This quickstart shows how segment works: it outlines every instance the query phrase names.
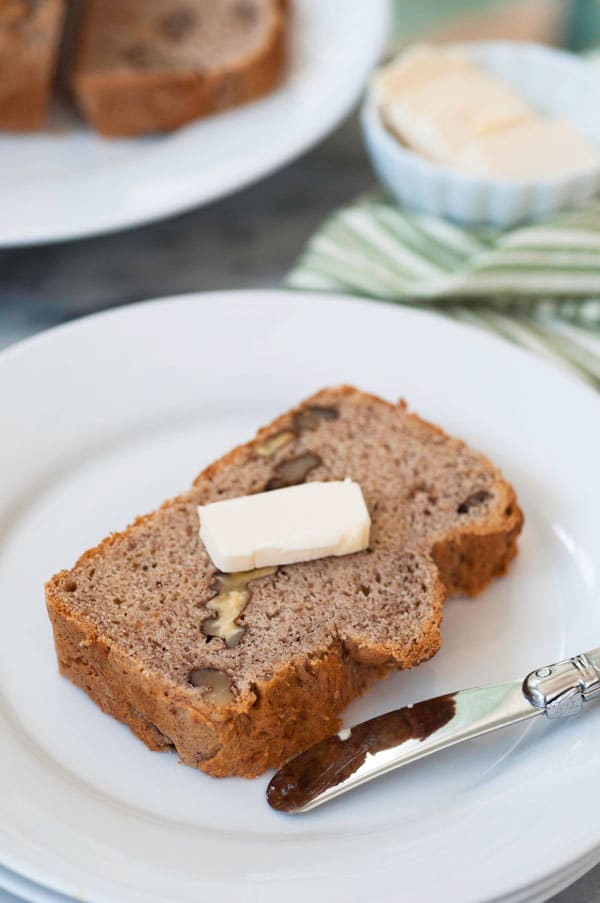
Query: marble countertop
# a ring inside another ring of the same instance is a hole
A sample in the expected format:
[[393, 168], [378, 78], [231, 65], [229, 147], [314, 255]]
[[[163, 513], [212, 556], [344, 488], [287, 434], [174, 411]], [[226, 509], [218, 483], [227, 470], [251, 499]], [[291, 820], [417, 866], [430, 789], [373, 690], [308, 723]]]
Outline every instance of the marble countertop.
[[[66, 320], [99, 310], [146, 298], [193, 291], [277, 286], [318, 224], [331, 211], [372, 186], [371, 174], [361, 144], [355, 116], [312, 152], [263, 181], [227, 199], [167, 221], [110, 236], [27, 249], [0, 251], [0, 347]], [[600, 866], [554, 898], [552, 903], [600, 903]], [[0, 891], [0, 903], [13, 903], [16, 899]]]

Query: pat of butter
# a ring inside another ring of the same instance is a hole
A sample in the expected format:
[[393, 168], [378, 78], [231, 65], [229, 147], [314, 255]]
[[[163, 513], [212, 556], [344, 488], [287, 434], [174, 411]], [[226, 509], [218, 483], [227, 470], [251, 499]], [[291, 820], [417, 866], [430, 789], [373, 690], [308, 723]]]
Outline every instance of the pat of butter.
[[452, 73], [445, 77], [429, 81], [403, 98], [390, 100], [383, 110], [385, 118], [393, 129], [411, 146], [432, 159], [442, 162], [450, 162], [456, 153], [466, 142], [479, 136], [505, 127], [532, 115], [530, 108], [510, 88], [498, 83], [484, 73], [474, 70], [472, 74]]
[[340, 556], [363, 550], [369, 545], [370, 517], [359, 485], [349, 480], [340, 482], [312, 482], [277, 490], [215, 502], [199, 507], [200, 537], [216, 567], [227, 573], [306, 561], [328, 556]]
[[449, 163], [464, 144], [470, 140], [532, 116], [533, 112], [527, 102], [508, 86], [498, 81], [470, 62], [466, 56], [449, 50], [427, 46], [419, 46], [407, 52], [380, 72], [374, 83], [375, 100], [386, 123], [407, 144], [419, 152], [438, 162]]
[[539, 179], [556, 177], [594, 169], [600, 167], [600, 154], [567, 120], [558, 117], [533, 119], [515, 125], [505, 130], [467, 142], [456, 158], [456, 164], [467, 174], [477, 176], [489, 176], [507, 179]]
[[430, 81], [453, 74], [462, 73], [473, 74], [473, 66], [466, 55], [459, 51], [442, 49], [430, 44], [418, 44], [402, 52], [400, 56], [379, 70], [374, 80], [375, 97], [378, 103], [383, 104], [401, 98]]

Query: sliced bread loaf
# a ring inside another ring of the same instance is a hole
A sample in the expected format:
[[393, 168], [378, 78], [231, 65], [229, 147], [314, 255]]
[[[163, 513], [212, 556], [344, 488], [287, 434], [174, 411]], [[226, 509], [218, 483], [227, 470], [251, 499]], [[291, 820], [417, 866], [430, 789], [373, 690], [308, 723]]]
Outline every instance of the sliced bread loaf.
[[65, 7], [65, 0], [4, 0], [0, 4], [0, 129], [18, 131], [36, 130], [42, 127], [45, 119], [51, 87], [57, 59]]
[[73, 87], [79, 105], [93, 127], [107, 136], [129, 136], [171, 130], [198, 117], [252, 100], [272, 89], [279, 78], [284, 54], [285, 6], [282, 0], [117, 0], [86, 0], [73, 76]]
[[[60, 671], [85, 690], [105, 711], [124, 722], [152, 749], [175, 747], [182, 761], [214, 775], [256, 776], [338, 729], [340, 711], [372, 682], [394, 668], [410, 668], [431, 657], [439, 649], [442, 602], [449, 593], [478, 593], [494, 575], [502, 574], [515, 553], [522, 517], [512, 488], [488, 460], [405, 409], [348, 387], [325, 389], [259, 432], [255, 440], [227, 454], [199, 475], [191, 489], [84, 554], [72, 570], [59, 573], [48, 582], [46, 591]], [[218, 574], [199, 539], [198, 504], [313, 480], [337, 480], [349, 477], [360, 483], [372, 520], [370, 549], [356, 554], [234, 575]]]

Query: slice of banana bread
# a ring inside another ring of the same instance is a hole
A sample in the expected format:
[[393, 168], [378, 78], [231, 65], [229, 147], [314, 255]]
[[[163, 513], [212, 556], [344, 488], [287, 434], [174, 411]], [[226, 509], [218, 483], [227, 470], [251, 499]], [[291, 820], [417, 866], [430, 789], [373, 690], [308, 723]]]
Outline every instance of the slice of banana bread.
[[46, 114], [51, 86], [56, 65], [65, 8], [65, 0], [1, 0], [0, 5], [0, 129], [18, 131], [36, 130], [42, 128]]
[[72, 81], [77, 102], [93, 127], [107, 136], [128, 136], [171, 130], [198, 117], [252, 100], [272, 89], [279, 78], [284, 55], [285, 5], [280, 0], [115, 0], [86, 0]]
[[[152, 749], [175, 747], [182, 761], [214, 775], [256, 776], [338, 729], [340, 711], [373, 681], [394, 668], [410, 668], [431, 657], [439, 649], [442, 602], [449, 593], [478, 593], [492, 577], [503, 573], [514, 554], [523, 519], [512, 488], [488, 460], [405, 409], [349, 387], [323, 390], [260, 431], [251, 443], [237, 448], [206, 469], [188, 491], [84, 554], [72, 570], [59, 572], [45, 587], [60, 671], [85, 690], [102, 709], [127, 724]], [[360, 483], [372, 520], [370, 549], [356, 554], [240, 574], [218, 574], [199, 539], [198, 504], [313, 480], [338, 480], [348, 477]]]

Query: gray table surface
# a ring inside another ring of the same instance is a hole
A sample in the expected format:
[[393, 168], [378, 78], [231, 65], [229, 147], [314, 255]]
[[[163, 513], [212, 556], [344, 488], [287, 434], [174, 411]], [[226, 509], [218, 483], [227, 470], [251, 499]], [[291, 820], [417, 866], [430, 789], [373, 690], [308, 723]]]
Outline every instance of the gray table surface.
[[[372, 186], [372, 177], [361, 144], [357, 122], [354, 116], [314, 151], [256, 185], [206, 207], [160, 223], [109, 236], [29, 249], [0, 251], [0, 348], [67, 319], [141, 299], [193, 291], [277, 286], [316, 227], [329, 212]], [[554, 903], [600, 903], [600, 866], [553, 899]], [[0, 893], [0, 903], [14, 903], [16, 898]], [[568, 831], [570, 826], [561, 824], [560, 830]]]

